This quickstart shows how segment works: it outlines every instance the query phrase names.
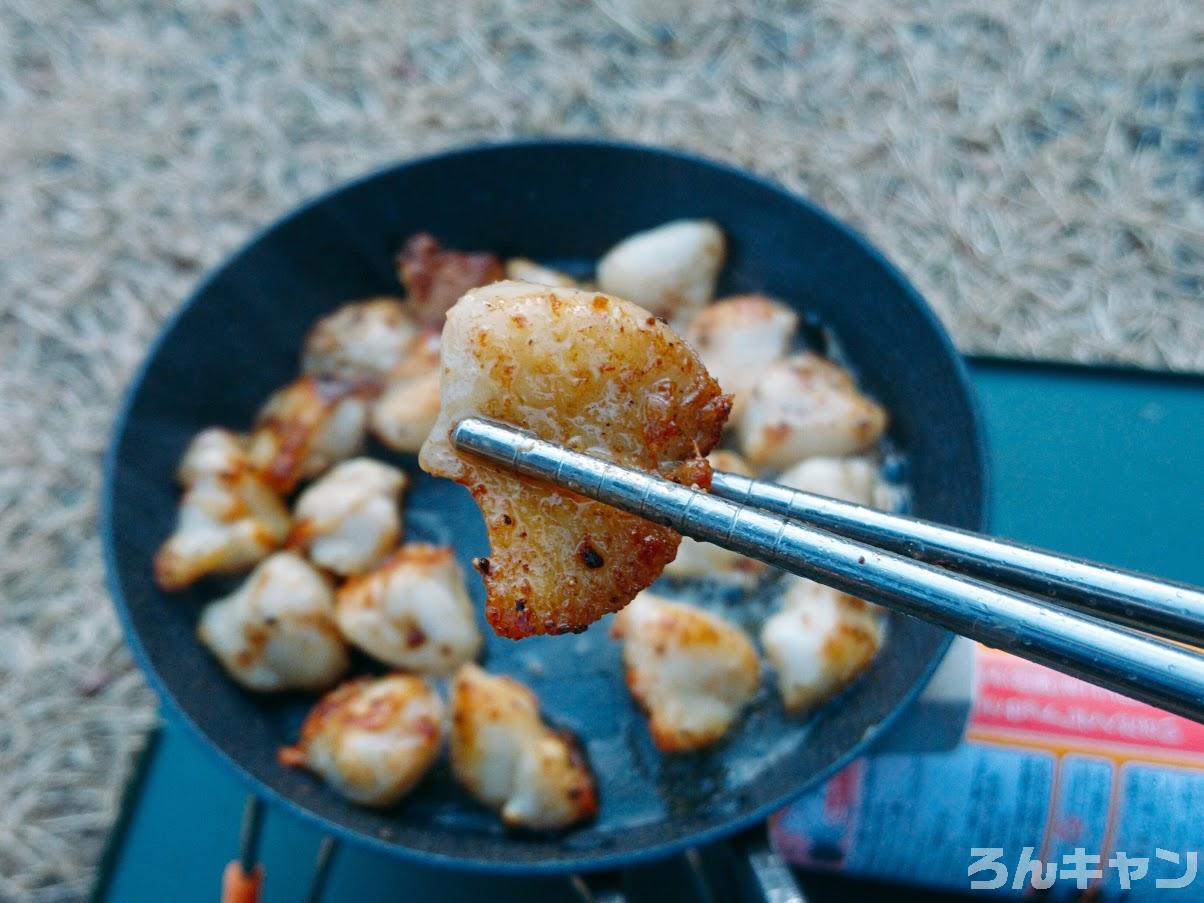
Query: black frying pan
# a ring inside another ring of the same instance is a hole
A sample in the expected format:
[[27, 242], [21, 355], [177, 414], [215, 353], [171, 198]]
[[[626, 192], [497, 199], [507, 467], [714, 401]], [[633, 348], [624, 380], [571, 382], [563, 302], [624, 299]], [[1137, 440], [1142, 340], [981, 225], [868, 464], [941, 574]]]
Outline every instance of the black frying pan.
[[[804, 722], [785, 718], [769, 685], [728, 741], [706, 753], [669, 759], [655, 752], [622, 684], [618, 653], [603, 621], [581, 636], [505, 641], [487, 632], [486, 667], [517, 676], [536, 689], [548, 718], [582, 737], [599, 781], [601, 812], [595, 823], [560, 834], [509, 833], [454, 786], [442, 763], [408, 800], [386, 812], [353, 807], [310, 775], [277, 765], [276, 749], [292, 739], [311, 699], [252, 695], [236, 688], [195, 639], [194, 626], [202, 604], [230, 590], [231, 581], [209, 580], [181, 594], [165, 595], [152, 583], [152, 555], [172, 526], [179, 496], [171, 475], [189, 438], [206, 425], [246, 428], [265, 396], [295, 375], [301, 338], [316, 319], [348, 299], [399, 292], [390, 259], [405, 236], [426, 229], [449, 245], [587, 266], [620, 237], [674, 218], [704, 216], [720, 221], [731, 241], [721, 292], [762, 291], [786, 300], [833, 329], [864, 384], [892, 413], [891, 441], [907, 455], [914, 514], [962, 527], [983, 528], [986, 478], [983, 435], [962, 364], [936, 319], [907, 282], [865, 242], [815, 207], [777, 187], [727, 166], [663, 150], [606, 143], [547, 141], [479, 147], [401, 164], [331, 192], [268, 228], [202, 284], [163, 331], [128, 394], [107, 459], [103, 520], [110, 589], [136, 657], [169, 708], [260, 794], [339, 836], [391, 853], [463, 867], [520, 872], [567, 872], [625, 865], [733, 832], [789, 801], [851, 759], [917, 695], [947, 647], [948, 635], [919, 621], [892, 615], [889, 642], [866, 676]], [[419, 473], [413, 458], [399, 461], [417, 480], [407, 502], [408, 538], [453, 543], [463, 563], [486, 551], [483, 524], [465, 490]]]

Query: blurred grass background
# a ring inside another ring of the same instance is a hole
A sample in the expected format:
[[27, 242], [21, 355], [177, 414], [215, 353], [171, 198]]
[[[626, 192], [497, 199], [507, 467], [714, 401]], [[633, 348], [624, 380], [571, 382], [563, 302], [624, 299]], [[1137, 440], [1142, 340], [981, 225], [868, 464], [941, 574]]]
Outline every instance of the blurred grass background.
[[85, 890], [130, 760], [154, 714], [154, 702], [128, 660], [104, 593], [96, 527], [98, 466], [118, 395], [159, 324], [203, 273], [264, 223], [316, 191], [401, 157], [480, 140], [548, 134], [613, 136], [683, 147], [748, 167], [799, 190], [864, 232], [917, 283], [965, 350], [1204, 371], [1204, 12], [1180, 0], [871, 0], [843, 3], [472, 0], [455, 4], [220, 0], [198, 2], [7, 0], [0, 8], [0, 609], [0, 900], [76, 900]]

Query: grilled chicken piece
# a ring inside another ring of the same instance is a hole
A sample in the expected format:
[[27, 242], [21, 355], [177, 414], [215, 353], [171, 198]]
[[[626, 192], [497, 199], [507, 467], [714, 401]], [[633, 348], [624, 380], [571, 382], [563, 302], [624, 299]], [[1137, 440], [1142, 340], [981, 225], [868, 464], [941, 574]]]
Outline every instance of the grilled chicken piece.
[[417, 453], [437, 419], [440, 405], [439, 381], [440, 377], [440, 332], [425, 330], [416, 336], [403, 358], [389, 374], [384, 392], [373, 404], [370, 415], [370, 426], [373, 433], [382, 443], [395, 450], [412, 454]]
[[364, 806], [385, 807], [397, 803], [423, 778], [438, 757], [443, 734], [444, 706], [434, 688], [420, 676], [395, 674], [375, 679], [362, 678], [346, 682], [322, 698], [304, 719], [297, 745], [281, 748], [277, 756], [283, 765], [306, 768], [323, 778], [335, 790], [353, 802]]
[[306, 338], [302, 355], [302, 372], [307, 375], [319, 376], [348, 383], [379, 385], [395, 365], [400, 361], [417, 333], [417, 325], [403, 302], [395, 298], [381, 297], [345, 305], [318, 321]]
[[535, 483], [453, 449], [449, 433], [461, 419], [473, 416], [492, 418], [532, 431], [540, 437], [595, 456], [703, 486], [709, 485], [709, 466], [703, 458], [719, 437], [730, 403], [687, 345], [647, 311], [627, 302], [594, 292], [505, 282], [467, 293], [448, 315], [443, 340], [440, 417], [420, 453], [419, 464], [432, 475], [448, 477], [468, 487], [483, 512], [491, 543], [490, 557], [477, 561], [487, 589], [486, 616], [496, 633], [511, 638], [582, 630], [601, 616], [620, 608], [656, 578], [675, 553], [678, 533], [566, 491]]
[[437, 675], [446, 674], [480, 654], [482, 640], [460, 568], [450, 548], [414, 543], [403, 546], [375, 571], [349, 581], [337, 592], [336, 617], [340, 630], [349, 641], [377, 659], [403, 669]]
[[445, 314], [463, 294], [471, 289], [504, 279], [504, 271], [497, 257], [487, 252], [466, 252], [444, 249], [434, 237], [427, 233], [418, 233], [408, 239], [396, 258], [397, 273], [400, 280], [407, 289], [408, 297], [421, 326], [438, 330], [442, 327]]
[[883, 408], [858, 390], [852, 376], [840, 366], [812, 352], [803, 352], [772, 364], [760, 375], [751, 391], [737, 427], [742, 450], [754, 467], [775, 470], [784, 469], [807, 457], [851, 455], [864, 451], [876, 443], [886, 429], [887, 415]]
[[452, 722], [450, 744], [451, 763], [456, 780], [481, 803], [498, 810], [507, 826], [539, 829], [558, 829], [593, 818], [598, 810], [594, 778], [575, 739], [566, 732], [553, 730], [541, 722], [537, 698], [527, 686], [507, 676], [492, 676], [471, 663], [458, 670], [451, 691]]
[[720, 228], [710, 220], [678, 220], [630, 236], [611, 248], [597, 264], [597, 283], [602, 291], [624, 298], [679, 326], [688, 322], [699, 310], [713, 299], [716, 283], [726, 255], [726, 240]]
[[159, 548], [154, 561], [155, 582], [167, 591], [183, 589], [205, 575], [235, 573], [251, 568], [283, 543], [289, 529], [289, 513], [276, 493], [251, 469], [246, 454], [246, 438], [222, 429], [207, 429], [194, 438], [182, 460], [177, 477], [185, 488], [173, 534]]
[[576, 287], [578, 282], [569, 275], [526, 258], [511, 258], [505, 262], [505, 275], [508, 280], [560, 287]]
[[214, 427], [203, 430], [194, 437], [188, 446], [177, 470], [177, 480], [182, 487], [187, 488], [204, 478], [210, 478], [236, 474], [248, 470], [250, 466], [247, 454], [248, 436], [222, 428]]
[[198, 636], [236, 681], [254, 691], [307, 690], [314, 691], [328, 689], [348, 667], [347, 647], [334, 622], [333, 594], [329, 583], [312, 565], [293, 553], [279, 552], [262, 562], [234, 593], [205, 607], [198, 624]]
[[275, 392], [260, 411], [251, 440], [249, 456], [253, 465], [273, 488], [282, 493], [290, 492], [300, 480], [317, 476], [334, 464], [356, 454], [363, 443], [367, 416], [367, 403], [361, 387], [308, 375]]
[[811, 493], [866, 506], [875, 506], [883, 499], [884, 491], [877, 464], [867, 457], [836, 458], [828, 457], [813, 457], [804, 460], [778, 476], [775, 481], [781, 485]]
[[742, 630], [719, 617], [691, 605], [669, 601], [645, 591], [615, 617], [611, 635], [622, 639], [627, 684], [633, 696], [648, 714], [651, 736], [658, 749], [672, 753], [692, 751], [714, 744], [724, 736], [746, 704], [753, 698], [759, 685], [760, 665], [754, 646]]
[[882, 645], [885, 634], [885, 620], [881, 609], [867, 602], [801, 577], [791, 577], [780, 611], [766, 620], [761, 630], [761, 643], [771, 664], [776, 671], [779, 690], [786, 709], [794, 714], [806, 712], [843, 689], [867, 668]]
[[[682, 536], [676, 556], [664, 569], [664, 575], [679, 579], [708, 579], [746, 587], [753, 585], [770, 568], [766, 564], [712, 544], [695, 540], [687, 536]], [[725, 450], [715, 450], [707, 457], [714, 470], [752, 477], [751, 472], [746, 462], [736, 453]]]
[[753, 386], [769, 364], [786, 356], [792, 348], [798, 328], [798, 315], [788, 307], [765, 296], [750, 294], [721, 299], [701, 310], [690, 322], [682, 335], [696, 350], [707, 369], [725, 391], [734, 395], [732, 421], [737, 420]]
[[401, 470], [366, 458], [358, 458], [341, 463], [301, 493], [294, 508], [294, 523], [289, 539], [289, 546], [306, 552], [313, 563], [342, 576], [364, 573], [379, 564], [395, 546], [402, 532], [402, 521], [398, 501], [410, 479]]

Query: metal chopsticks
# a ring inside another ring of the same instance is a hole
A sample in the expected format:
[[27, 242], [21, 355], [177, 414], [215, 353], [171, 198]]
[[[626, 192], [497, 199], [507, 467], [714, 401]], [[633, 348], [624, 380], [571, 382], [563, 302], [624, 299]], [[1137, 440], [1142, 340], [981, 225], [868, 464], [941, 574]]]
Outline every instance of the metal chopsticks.
[[[454, 445], [514, 471], [563, 487], [702, 540], [736, 551], [917, 618], [1204, 723], [1204, 657], [1133, 629], [1204, 643], [1204, 595], [1197, 591], [910, 519], [873, 511], [728, 474], [717, 475], [712, 493], [682, 486], [643, 471], [612, 464], [545, 441], [512, 426], [478, 418], [462, 420], [451, 433]], [[1050, 591], [1056, 598], [1037, 597], [904, 556], [954, 563], [978, 575], [1035, 591]]]
[[1195, 645], [1204, 644], [1204, 592], [1194, 588], [1051, 553], [1021, 544], [861, 506], [730, 473], [715, 472], [710, 492], [736, 502], [777, 513], [843, 536], [992, 582], [1030, 591], [1056, 599], [1077, 610], [1151, 634]]

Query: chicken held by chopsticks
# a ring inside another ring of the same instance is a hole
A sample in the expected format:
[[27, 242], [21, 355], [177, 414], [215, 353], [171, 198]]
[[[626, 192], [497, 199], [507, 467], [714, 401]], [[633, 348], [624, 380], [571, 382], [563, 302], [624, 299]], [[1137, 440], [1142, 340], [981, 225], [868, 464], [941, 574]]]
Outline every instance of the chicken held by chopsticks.
[[429, 770], [437, 758], [443, 735], [444, 705], [433, 687], [420, 676], [395, 674], [375, 679], [362, 678], [347, 682], [320, 699], [302, 723], [299, 742], [279, 750], [278, 759], [287, 766], [306, 768], [318, 775], [343, 796], [360, 805], [375, 807], [392, 806], [406, 795]]
[[453, 449], [449, 433], [461, 419], [478, 415], [532, 431], [539, 437], [607, 460], [657, 473], [680, 482], [708, 486], [710, 470], [704, 456], [717, 442], [731, 402], [706, 372], [693, 350], [650, 313], [628, 302], [595, 292], [504, 281], [466, 294], [449, 313], [443, 335], [440, 416], [420, 454], [419, 464], [432, 475], [449, 477], [468, 487], [484, 515], [492, 551], [477, 563], [487, 588], [486, 617], [497, 633], [512, 638], [579, 631], [608, 612], [618, 610], [656, 578], [675, 553], [680, 538], [676, 532], [567, 491], [540, 484]]
[[438, 675], [447, 674], [478, 655], [483, 642], [464, 582], [464, 576], [450, 548], [412, 542], [399, 549], [376, 570], [347, 582], [337, 593], [336, 618], [344, 637], [373, 657], [402, 669]]
[[289, 515], [281, 499], [253, 469], [247, 455], [247, 437], [216, 427], [199, 433], [189, 445], [176, 475], [184, 490], [174, 531], [157, 552], [154, 562], [155, 581], [165, 590], [180, 590], [206, 575], [236, 573], [250, 568], [282, 544], [289, 530]]
[[594, 778], [573, 736], [547, 727], [540, 718], [538, 702], [531, 690], [511, 677], [490, 675], [474, 664], [465, 664], [457, 673], [451, 689], [451, 723], [450, 752], [453, 771], [458, 782], [483, 804], [498, 810], [507, 826], [541, 829], [559, 829], [595, 817], [598, 804]]
[[304, 550], [315, 564], [341, 576], [364, 573], [378, 565], [397, 543], [402, 531], [399, 497], [409, 483], [409, 477], [398, 469], [367, 458], [358, 458], [341, 463], [302, 492], [295, 505], [293, 526], [289, 538], [290, 547]]
[[718, 616], [691, 605], [671, 601], [645, 591], [615, 616], [611, 635], [622, 639], [627, 684], [636, 700], [648, 714], [650, 731], [656, 747], [665, 752], [689, 752], [720, 741], [759, 687], [760, 665], [755, 649], [743, 631]]
[[290, 552], [277, 552], [260, 564], [232, 595], [207, 605], [198, 623], [198, 637], [236, 681], [254, 691], [324, 690], [342, 675], [348, 666], [347, 647], [335, 624], [333, 591], [327, 579], [304, 559]]

